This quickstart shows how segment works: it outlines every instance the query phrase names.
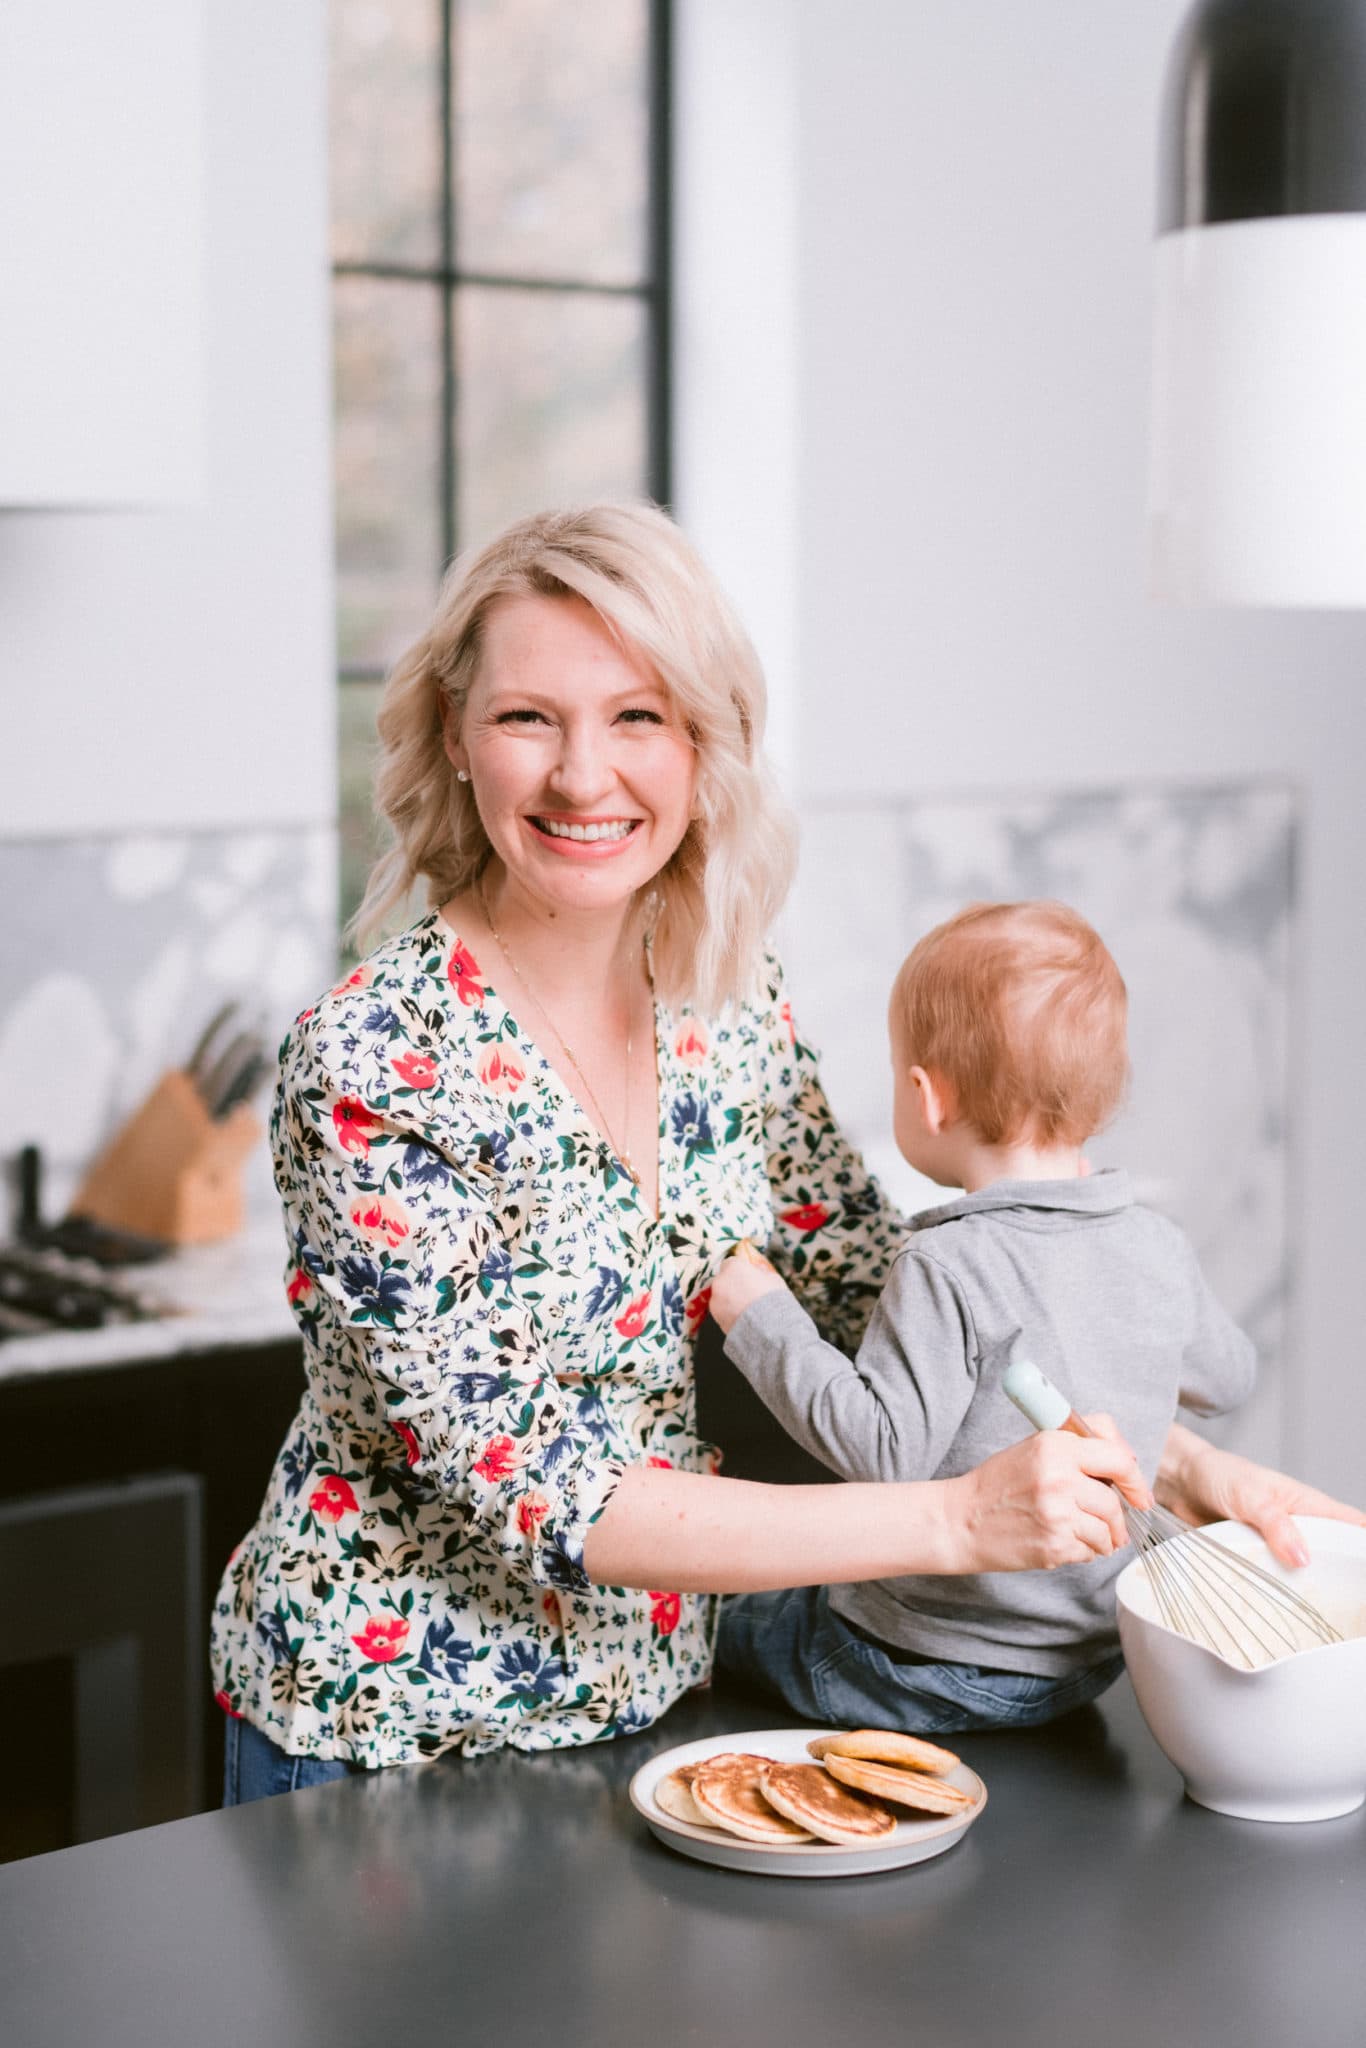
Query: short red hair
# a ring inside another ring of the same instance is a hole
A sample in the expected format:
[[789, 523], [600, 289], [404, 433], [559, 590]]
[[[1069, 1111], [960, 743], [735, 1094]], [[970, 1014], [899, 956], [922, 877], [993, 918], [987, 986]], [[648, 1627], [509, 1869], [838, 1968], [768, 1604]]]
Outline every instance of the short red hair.
[[988, 1144], [1026, 1142], [1050, 1145], [1080, 1144], [1107, 1124], [1121, 1103], [1128, 1081], [1127, 992], [1114, 960], [1094, 929], [1076, 912], [1059, 902], [976, 903], [926, 934], [903, 963], [893, 988], [890, 1013], [897, 1061], [922, 1067], [951, 1088], [956, 1110]]

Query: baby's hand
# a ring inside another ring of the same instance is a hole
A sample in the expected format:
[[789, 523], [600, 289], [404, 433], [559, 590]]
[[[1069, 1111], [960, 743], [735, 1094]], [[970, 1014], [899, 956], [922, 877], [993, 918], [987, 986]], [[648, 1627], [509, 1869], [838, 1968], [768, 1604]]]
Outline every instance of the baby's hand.
[[709, 1307], [712, 1317], [727, 1334], [745, 1309], [762, 1296], [782, 1288], [784, 1283], [775, 1270], [749, 1239], [741, 1239], [723, 1263], [711, 1286]]

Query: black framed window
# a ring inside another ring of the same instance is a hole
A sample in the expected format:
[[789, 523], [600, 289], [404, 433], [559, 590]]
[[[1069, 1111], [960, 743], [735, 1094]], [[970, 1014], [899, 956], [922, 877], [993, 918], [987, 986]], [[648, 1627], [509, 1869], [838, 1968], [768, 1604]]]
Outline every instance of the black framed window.
[[669, 502], [669, 0], [332, 0], [330, 23], [335, 495], [340, 689], [340, 793], [343, 920], [355, 906], [376, 847], [370, 813], [374, 713], [384, 672], [428, 619], [442, 570], [453, 554], [539, 505], [638, 492]]

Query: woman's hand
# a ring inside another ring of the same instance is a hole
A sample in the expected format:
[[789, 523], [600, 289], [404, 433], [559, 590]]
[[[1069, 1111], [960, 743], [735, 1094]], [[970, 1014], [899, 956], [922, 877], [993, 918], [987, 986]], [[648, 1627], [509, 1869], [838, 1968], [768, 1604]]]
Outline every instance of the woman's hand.
[[1156, 1487], [1163, 1504], [1194, 1524], [1223, 1519], [1241, 1520], [1259, 1532], [1277, 1558], [1295, 1568], [1309, 1563], [1309, 1550], [1291, 1518], [1296, 1514], [1320, 1516], [1366, 1527], [1366, 1514], [1284, 1474], [1209, 1444], [1189, 1429], [1175, 1424], [1168, 1435]]
[[724, 1333], [728, 1333], [745, 1309], [762, 1296], [781, 1289], [784, 1283], [774, 1268], [748, 1239], [741, 1239], [723, 1263], [710, 1286], [709, 1312]]
[[1108, 1556], [1128, 1541], [1117, 1485], [1136, 1508], [1151, 1506], [1151, 1497], [1132, 1454], [1108, 1417], [1090, 1416], [1086, 1421], [1102, 1434], [1086, 1438], [1055, 1430], [1041, 1432], [991, 1457], [974, 1470], [942, 1484], [949, 1519], [948, 1572], [972, 1572], [1051, 1568]]

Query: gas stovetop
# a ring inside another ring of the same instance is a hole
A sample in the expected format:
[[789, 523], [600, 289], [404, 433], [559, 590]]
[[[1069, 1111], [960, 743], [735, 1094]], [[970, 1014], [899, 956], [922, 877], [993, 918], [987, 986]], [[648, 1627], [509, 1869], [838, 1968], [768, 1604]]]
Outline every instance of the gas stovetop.
[[113, 1281], [93, 1259], [71, 1256], [51, 1247], [11, 1243], [0, 1246], [0, 1340], [60, 1330], [88, 1330], [114, 1324], [146, 1321], [164, 1314], [164, 1308], [144, 1302], [130, 1288]]

